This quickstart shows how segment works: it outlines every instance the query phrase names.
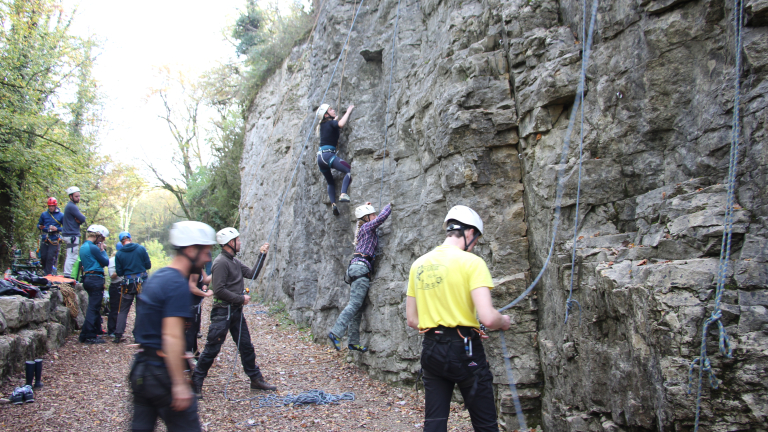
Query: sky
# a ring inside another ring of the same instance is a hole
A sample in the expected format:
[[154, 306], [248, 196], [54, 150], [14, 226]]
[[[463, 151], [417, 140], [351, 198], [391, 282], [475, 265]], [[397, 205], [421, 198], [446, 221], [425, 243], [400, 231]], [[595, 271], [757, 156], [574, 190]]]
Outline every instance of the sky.
[[150, 89], [159, 83], [156, 72], [158, 66], [167, 65], [192, 77], [234, 57], [234, 48], [224, 35], [245, 6], [245, 0], [190, 1], [170, 0], [135, 0], [131, 2], [120, 2], [109, 0], [61, 0], [65, 10], [69, 13], [76, 9], [71, 32], [79, 36], [94, 36], [100, 45], [93, 75], [99, 83], [103, 102], [102, 122], [99, 138], [102, 153], [109, 154], [114, 160], [142, 166], [142, 160], [150, 160], [164, 172], [176, 172], [171, 163], [174, 141], [164, 120], [158, 117], [163, 111], [159, 101], [147, 98]]

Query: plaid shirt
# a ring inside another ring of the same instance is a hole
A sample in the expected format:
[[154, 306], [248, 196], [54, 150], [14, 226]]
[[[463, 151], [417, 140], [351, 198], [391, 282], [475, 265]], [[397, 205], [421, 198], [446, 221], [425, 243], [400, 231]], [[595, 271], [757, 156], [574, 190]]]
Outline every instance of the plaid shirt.
[[[374, 257], [375, 252], [378, 242], [378, 237], [375, 230], [386, 221], [391, 212], [391, 207], [388, 203], [382, 210], [380, 214], [373, 220], [362, 225], [359, 230], [358, 235], [358, 241], [355, 252]], [[367, 260], [360, 257], [356, 257], [351, 260], [351, 263], [359, 262], [367, 265], [370, 271], [372, 271], [372, 263]]]

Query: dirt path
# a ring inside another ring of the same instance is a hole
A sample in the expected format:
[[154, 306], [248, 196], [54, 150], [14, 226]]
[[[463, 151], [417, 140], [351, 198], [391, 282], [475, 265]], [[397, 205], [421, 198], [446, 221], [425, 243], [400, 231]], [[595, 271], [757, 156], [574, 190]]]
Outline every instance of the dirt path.
[[[346, 361], [346, 349], [339, 354], [329, 346], [312, 343], [309, 333], [285, 322], [284, 315], [267, 313], [267, 308], [260, 305], [247, 308], [247, 319], [256, 349], [258, 363], [267, 379], [278, 386], [277, 395], [283, 396], [316, 389], [335, 394], [354, 391], [355, 401], [344, 401], [337, 405], [279, 408], [258, 408], [258, 403], [226, 401], [224, 395], [224, 388], [237, 349], [229, 336], [206, 380], [198, 412], [206, 431], [258, 430], [263, 431], [344, 431], [352, 429], [363, 429], [383, 431], [414, 431], [423, 428], [423, 390], [417, 394], [412, 388], [397, 387], [371, 379], [360, 369]], [[126, 344], [83, 345], [77, 342], [77, 336], [73, 335], [56, 351], [44, 356], [43, 380], [45, 387], [35, 392], [36, 402], [31, 404], [0, 406], [0, 430], [17, 431], [109, 431], [128, 430], [130, 425], [131, 396], [126, 379], [134, 349]], [[232, 399], [247, 398], [272, 392], [251, 393], [238, 356], [228, 395]], [[472, 431], [469, 419], [460, 405], [454, 403], [449, 426], [450, 431]], [[23, 384], [23, 373], [2, 382], [0, 392], [8, 398], [15, 386]], [[207, 332], [210, 302], [206, 299], [203, 316], [203, 335]], [[131, 334], [132, 312], [126, 334]]]

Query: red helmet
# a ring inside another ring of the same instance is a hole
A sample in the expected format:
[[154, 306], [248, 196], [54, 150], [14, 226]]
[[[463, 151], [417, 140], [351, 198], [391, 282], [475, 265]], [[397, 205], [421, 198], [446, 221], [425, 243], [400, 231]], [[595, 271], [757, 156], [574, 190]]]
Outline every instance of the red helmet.
[[47, 201], [47, 205], [49, 206], [54, 205], [54, 206], [58, 205], [57, 199], [53, 197], [49, 197]]

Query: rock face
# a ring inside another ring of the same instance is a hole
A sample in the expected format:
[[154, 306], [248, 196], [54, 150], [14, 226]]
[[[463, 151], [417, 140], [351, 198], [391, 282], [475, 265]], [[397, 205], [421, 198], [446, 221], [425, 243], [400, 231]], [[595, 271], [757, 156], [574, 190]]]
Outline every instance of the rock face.
[[[325, 101], [341, 111], [350, 103], [357, 106], [340, 140], [340, 156], [352, 164], [351, 205], [340, 204], [342, 215], [334, 218], [314, 156], [319, 141], [310, 128], [351, 24], [355, 1], [327, 0], [312, 39], [297, 48], [255, 99], [247, 123], [247, 137], [242, 164], [241, 226], [246, 263], [255, 259], [258, 246], [268, 239], [273, 245], [262, 279], [253, 285], [269, 300], [286, 302], [295, 321], [309, 325], [321, 343], [349, 297], [349, 287], [341, 280], [353, 250], [354, 207], [368, 201], [395, 204], [391, 218], [381, 227], [375, 279], [370, 290], [361, 331], [371, 353], [352, 357], [373, 375], [393, 382], [412, 383], [419, 368], [420, 336], [404, 324], [404, 300], [410, 263], [442, 241], [441, 220], [453, 204], [468, 204], [482, 215], [487, 231], [475, 252], [486, 261], [495, 279], [494, 304], [501, 308], [523, 291], [544, 265], [552, 237], [557, 169], [566, 173], [562, 212], [553, 255], [536, 290], [509, 312], [515, 325], [505, 336], [527, 423], [553, 431], [691, 429], [696, 396], [687, 394], [688, 366], [700, 350], [702, 324], [712, 311], [723, 226], [733, 106], [734, 55], [732, 2], [713, 0], [617, 0], [600, 3], [594, 47], [587, 74], [583, 138], [583, 158], [574, 297], [580, 304], [564, 322], [571, 272], [579, 144], [578, 121], [565, 167], [558, 165], [580, 75], [584, 3], [571, 0], [430, 0], [401, 2], [388, 124], [385, 117], [397, 0], [365, 0], [351, 39], [342, 77], [340, 65]], [[710, 327], [708, 350], [721, 387], [710, 391], [705, 382], [701, 425], [708, 430], [765, 430], [768, 396], [765, 376], [768, 365], [768, 179], [766, 142], [768, 47], [768, 8], [763, 0], [747, 0], [743, 52], [741, 141], [732, 256], [723, 303], [723, 323], [735, 349], [733, 360], [718, 354], [716, 324]], [[500, 419], [510, 431], [517, 426], [496, 333], [486, 343], [495, 377]], [[288, 185], [301, 154], [293, 184]]]

